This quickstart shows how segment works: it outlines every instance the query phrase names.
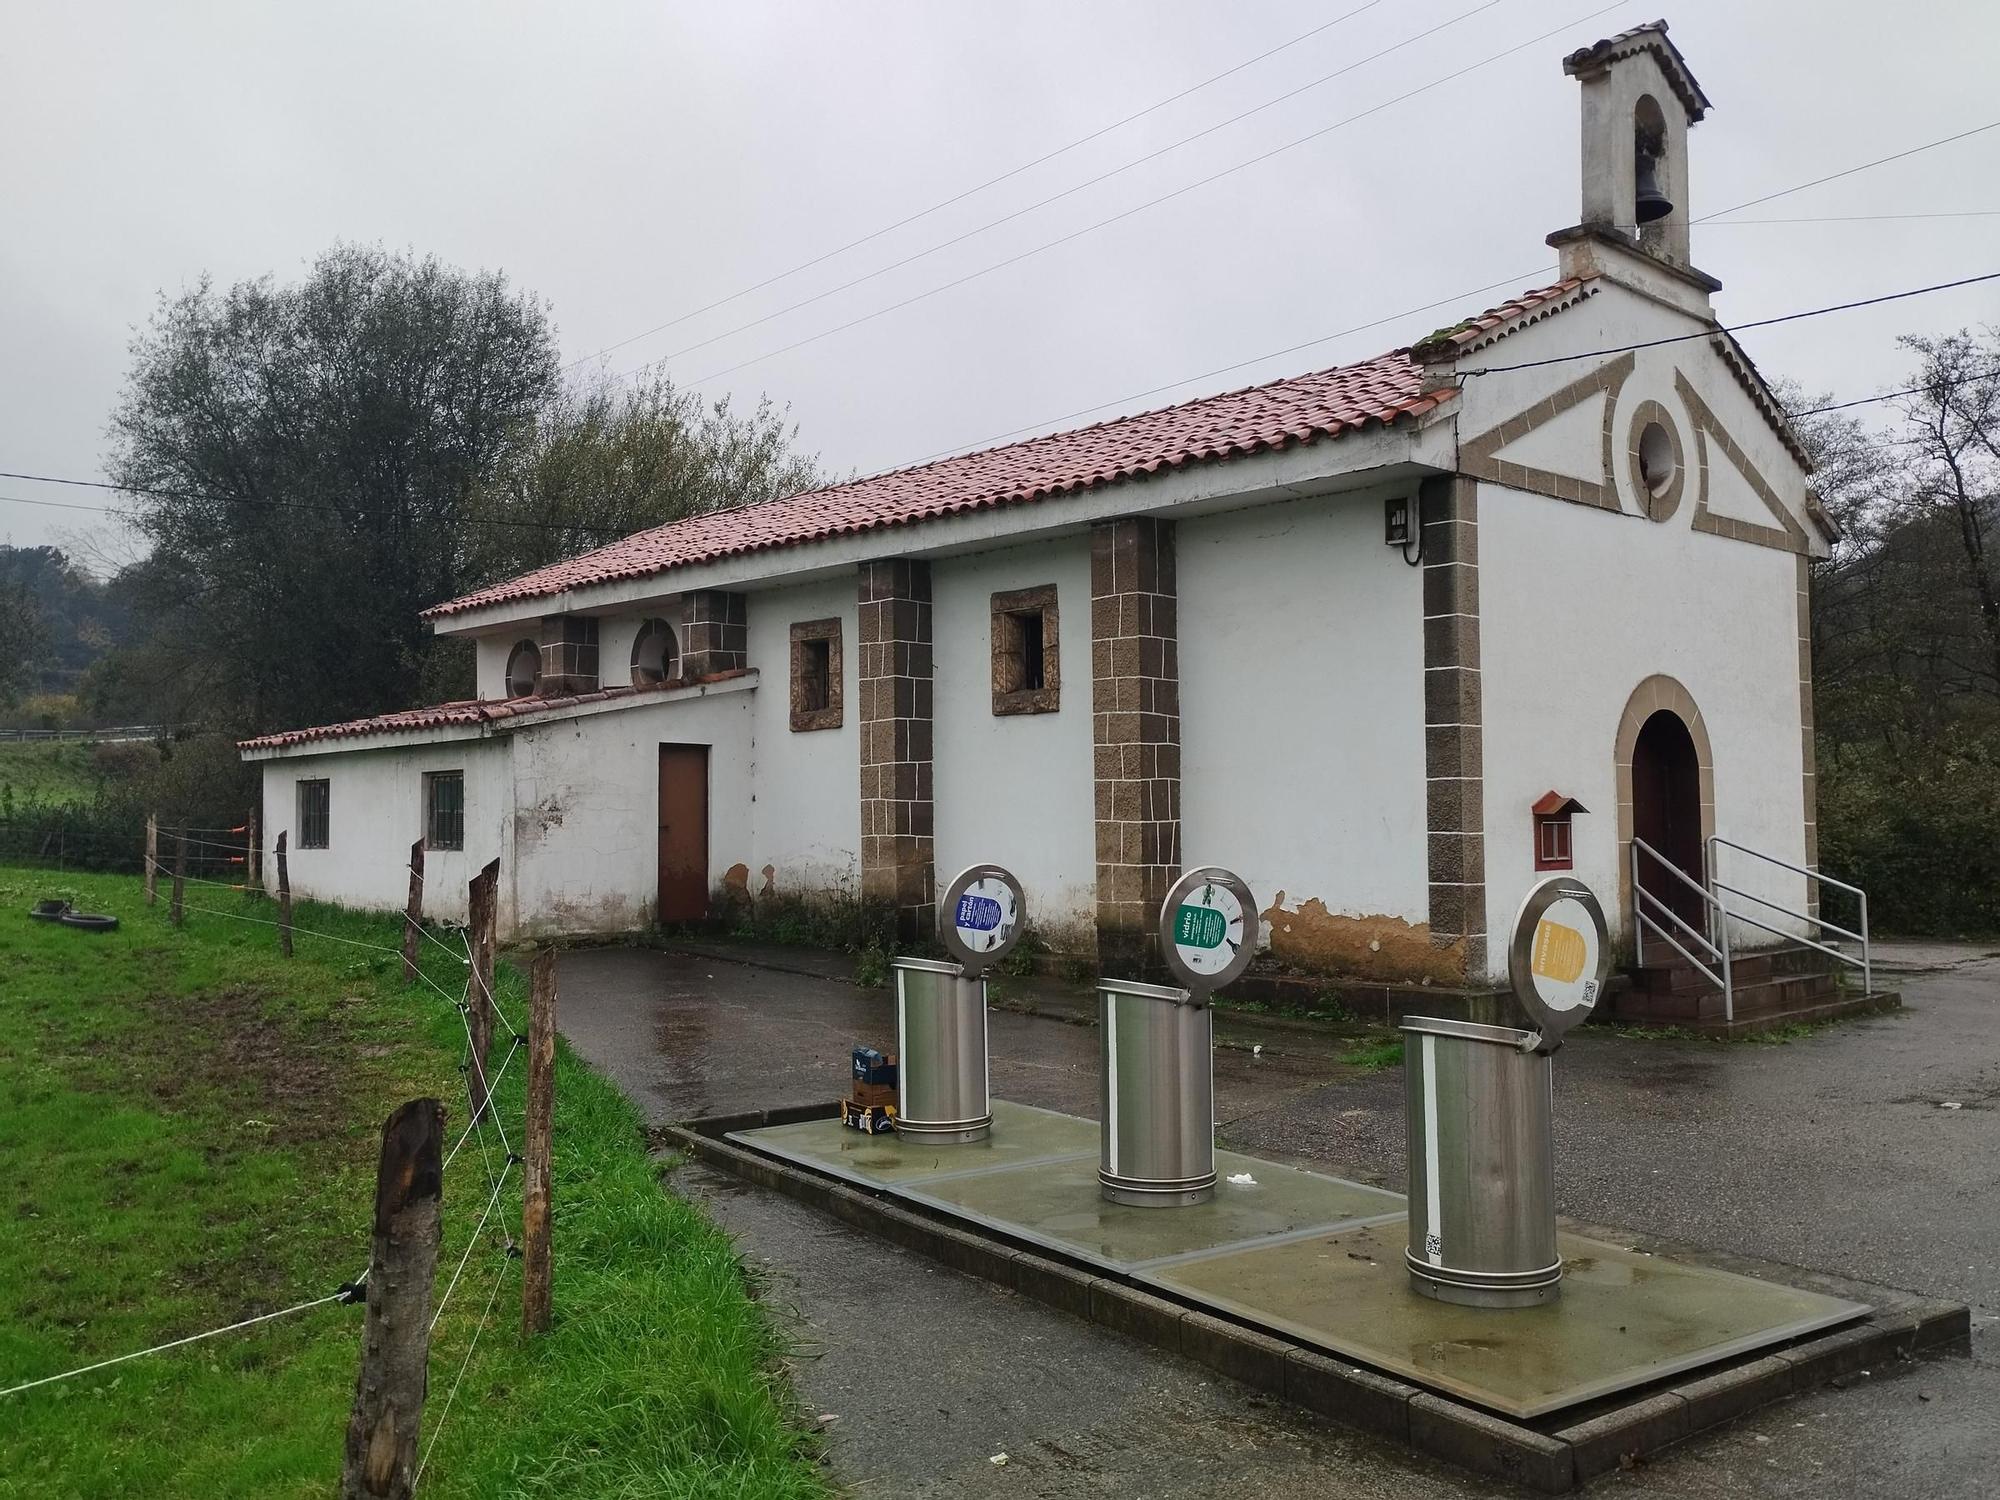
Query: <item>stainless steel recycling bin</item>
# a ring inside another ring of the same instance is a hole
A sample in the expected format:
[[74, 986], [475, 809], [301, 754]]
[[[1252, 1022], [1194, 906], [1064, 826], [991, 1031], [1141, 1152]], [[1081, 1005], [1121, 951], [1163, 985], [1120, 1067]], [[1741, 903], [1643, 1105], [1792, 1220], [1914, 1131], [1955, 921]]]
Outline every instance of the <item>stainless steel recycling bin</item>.
[[1412, 1017], [1404, 1022], [1409, 1175], [1407, 1264], [1415, 1291], [1441, 1301], [1484, 1307], [1524, 1307], [1553, 1301], [1559, 1294], [1562, 1264], [1557, 1247], [1554, 1203], [1551, 1057], [1533, 1052], [1534, 1035], [1513, 1029], [1450, 1020]]
[[1140, 1206], [1178, 1206], [1208, 1201], [1215, 1193], [1211, 1010], [1182, 989], [1117, 980], [1099, 982], [1101, 1052], [1101, 1193], [1109, 1201]]
[[968, 978], [958, 963], [899, 957], [891, 961], [896, 980], [898, 1045], [898, 1105], [896, 1131], [933, 1142], [970, 1142], [989, 1137], [992, 1121], [989, 1093], [987, 1008], [984, 978]]

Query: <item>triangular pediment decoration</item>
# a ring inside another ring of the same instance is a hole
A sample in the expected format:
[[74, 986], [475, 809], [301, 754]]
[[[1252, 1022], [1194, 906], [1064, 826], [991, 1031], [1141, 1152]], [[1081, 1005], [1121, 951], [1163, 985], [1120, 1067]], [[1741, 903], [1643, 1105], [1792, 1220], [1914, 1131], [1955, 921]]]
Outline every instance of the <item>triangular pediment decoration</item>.
[[[1619, 394], [1635, 367], [1635, 357], [1628, 351], [1460, 446], [1460, 471], [1497, 483], [1615, 512], [1622, 510], [1612, 475], [1612, 437], [1608, 415], [1615, 410]], [[1576, 472], [1589, 466], [1585, 453], [1595, 457], [1595, 478]]]
[[[1809, 551], [1804, 528], [1681, 371], [1675, 372], [1676, 391], [1695, 424], [1699, 448], [1695, 510], [1691, 525], [1694, 530], [1802, 554]], [[1748, 519], [1759, 507], [1762, 513], [1758, 519]]]

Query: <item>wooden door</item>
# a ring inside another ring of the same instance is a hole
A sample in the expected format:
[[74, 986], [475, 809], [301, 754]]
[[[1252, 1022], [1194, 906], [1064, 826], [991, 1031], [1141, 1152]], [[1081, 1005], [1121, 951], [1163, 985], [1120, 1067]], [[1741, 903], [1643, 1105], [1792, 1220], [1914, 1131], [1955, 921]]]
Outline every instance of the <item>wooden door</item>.
[[[1633, 833], [1698, 885], [1703, 882], [1699, 763], [1691, 735], [1680, 719], [1670, 711], [1660, 710], [1644, 723], [1634, 747], [1633, 768]], [[1698, 932], [1706, 928], [1704, 905], [1698, 894], [1650, 858], [1641, 854], [1639, 868], [1642, 886]], [[1657, 922], [1661, 920], [1655, 908], [1650, 914]], [[1685, 946], [1686, 935], [1675, 932]]]
[[708, 746], [663, 743], [659, 747], [658, 803], [658, 866], [659, 918], [662, 923], [700, 921], [708, 916]]

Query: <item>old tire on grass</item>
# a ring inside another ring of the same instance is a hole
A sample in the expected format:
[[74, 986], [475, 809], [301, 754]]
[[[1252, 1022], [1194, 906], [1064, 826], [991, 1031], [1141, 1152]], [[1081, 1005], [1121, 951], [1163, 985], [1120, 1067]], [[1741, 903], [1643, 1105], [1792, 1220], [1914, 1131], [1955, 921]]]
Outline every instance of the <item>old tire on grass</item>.
[[119, 921], [115, 916], [68, 911], [62, 914], [59, 919], [62, 925], [93, 932], [106, 932], [118, 929]]

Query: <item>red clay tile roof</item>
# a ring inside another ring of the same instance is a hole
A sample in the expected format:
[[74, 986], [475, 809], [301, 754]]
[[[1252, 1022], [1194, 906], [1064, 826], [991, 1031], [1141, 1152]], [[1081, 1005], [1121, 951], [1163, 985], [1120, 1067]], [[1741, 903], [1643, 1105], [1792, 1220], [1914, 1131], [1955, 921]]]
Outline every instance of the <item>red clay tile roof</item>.
[[1499, 330], [1515, 331], [1508, 326], [1532, 314], [1552, 315], [1568, 304], [1569, 296], [1585, 286], [1587, 278], [1570, 278], [1551, 286], [1534, 290], [1434, 333], [1410, 348], [1409, 355], [1419, 364], [1448, 362], [1472, 346], [1480, 343]]
[[[239, 750], [290, 748], [318, 741], [443, 728], [475, 726], [592, 703], [644, 696], [692, 685], [678, 680], [642, 687], [622, 685], [560, 697], [528, 697], [500, 700], [460, 700], [427, 707], [391, 712], [342, 723], [273, 733], [237, 742]], [[705, 684], [748, 675], [740, 670], [717, 673], [700, 680]]]
[[[438, 619], [493, 605], [653, 574], [728, 557], [1084, 491], [1208, 462], [1295, 446], [1424, 415], [1452, 397], [1453, 391], [1422, 392], [1422, 372], [1404, 349], [1358, 363], [1281, 380], [827, 488], [674, 522], [435, 606], [423, 617]], [[1484, 331], [1569, 294], [1579, 283], [1567, 281], [1528, 293], [1474, 320]]]

